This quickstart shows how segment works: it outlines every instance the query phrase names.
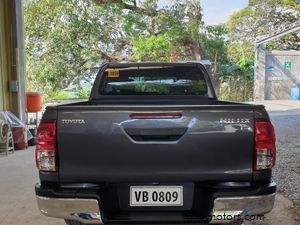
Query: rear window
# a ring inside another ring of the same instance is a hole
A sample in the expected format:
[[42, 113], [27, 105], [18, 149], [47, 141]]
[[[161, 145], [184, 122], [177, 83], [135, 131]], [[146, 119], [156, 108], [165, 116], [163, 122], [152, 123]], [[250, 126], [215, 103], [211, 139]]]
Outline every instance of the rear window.
[[102, 78], [100, 93], [102, 95], [207, 95], [207, 88], [204, 76], [201, 70], [195, 67], [152, 67], [136, 68], [130, 67], [132, 68], [125, 68], [107, 69]]

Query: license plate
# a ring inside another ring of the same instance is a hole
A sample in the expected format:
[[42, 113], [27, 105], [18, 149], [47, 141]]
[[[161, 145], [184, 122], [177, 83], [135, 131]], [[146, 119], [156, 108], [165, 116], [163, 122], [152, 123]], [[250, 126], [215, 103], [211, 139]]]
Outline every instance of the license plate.
[[183, 206], [183, 186], [131, 186], [130, 189], [130, 206], [138, 207], [139, 206], [143, 207], [160, 206]]

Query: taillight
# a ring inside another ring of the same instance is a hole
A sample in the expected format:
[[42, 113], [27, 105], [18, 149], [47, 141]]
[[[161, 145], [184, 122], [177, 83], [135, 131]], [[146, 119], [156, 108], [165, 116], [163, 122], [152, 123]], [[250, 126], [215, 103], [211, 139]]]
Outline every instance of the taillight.
[[273, 126], [271, 122], [269, 121], [256, 121], [255, 124], [255, 142], [254, 159], [253, 170], [258, 171], [256, 170], [261, 170], [270, 169], [275, 165], [276, 153], [275, 138], [275, 134]]
[[37, 130], [36, 141], [36, 151], [35, 155], [36, 159], [36, 164], [39, 170], [44, 171], [50, 171], [55, 172], [58, 170], [57, 161], [56, 140], [56, 121], [54, 120], [47, 120], [41, 122]]

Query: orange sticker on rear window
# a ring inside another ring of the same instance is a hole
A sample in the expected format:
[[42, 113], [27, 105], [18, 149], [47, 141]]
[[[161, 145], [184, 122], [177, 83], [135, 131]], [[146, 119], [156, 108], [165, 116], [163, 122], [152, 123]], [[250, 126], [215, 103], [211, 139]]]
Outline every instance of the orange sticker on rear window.
[[119, 78], [119, 70], [115, 69], [110, 69], [106, 70], [108, 71], [108, 78]]

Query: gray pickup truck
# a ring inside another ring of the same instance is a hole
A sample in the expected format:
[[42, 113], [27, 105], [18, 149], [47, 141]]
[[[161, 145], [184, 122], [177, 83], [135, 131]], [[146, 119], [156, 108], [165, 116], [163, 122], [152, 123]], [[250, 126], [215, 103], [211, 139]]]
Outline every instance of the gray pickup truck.
[[217, 100], [208, 72], [201, 63], [187, 63], [109, 63], [102, 66], [96, 78], [88, 101], [63, 105], [47, 107], [37, 132], [36, 162], [39, 171], [40, 181], [35, 188], [39, 209], [44, 215], [64, 219], [68, 225], [91, 224], [154, 223], [241, 224], [243, 219], [260, 217], [272, 210], [274, 204], [276, 185], [270, 180], [276, 154], [274, 130], [264, 106], [221, 101]]

